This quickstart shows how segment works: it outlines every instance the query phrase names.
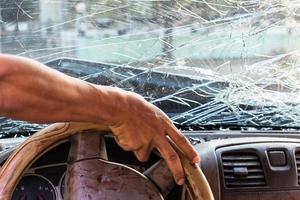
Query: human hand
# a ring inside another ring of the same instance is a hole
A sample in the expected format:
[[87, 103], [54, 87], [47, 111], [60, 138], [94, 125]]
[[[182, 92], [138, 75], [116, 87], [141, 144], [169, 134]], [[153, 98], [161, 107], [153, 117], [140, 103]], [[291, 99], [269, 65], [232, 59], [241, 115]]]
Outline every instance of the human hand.
[[192, 163], [199, 163], [200, 159], [199, 155], [187, 139], [174, 125], [167, 115], [157, 107], [147, 102], [144, 98], [137, 94], [130, 92], [124, 92], [123, 90], [122, 99], [125, 103], [121, 103], [116, 114], [117, 118], [113, 126], [110, 126], [111, 129], [119, 146], [128, 151], [133, 151], [138, 160], [143, 161], [147, 161], [153, 148], [157, 149], [165, 160], [172, 173], [175, 180], [178, 185], [182, 185], [184, 182], [184, 172], [178, 155], [168, 140], [171, 139], [185, 155], [189, 158]]

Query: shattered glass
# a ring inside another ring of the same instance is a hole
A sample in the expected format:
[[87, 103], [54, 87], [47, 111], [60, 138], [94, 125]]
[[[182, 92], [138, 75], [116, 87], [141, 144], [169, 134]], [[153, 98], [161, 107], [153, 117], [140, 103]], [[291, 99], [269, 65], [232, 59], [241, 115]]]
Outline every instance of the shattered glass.
[[[120, 87], [140, 94], [166, 112], [178, 127], [185, 129], [205, 129], [211, 127], [224, 128], [261, 127], [281, 129], [300, 129], [300, 123], [300, 50], [300, 0], [147, 0], [108, 0], [104, 1], [90, 0], [0, 0], [1, 19], [0, 28], [0, 52], [33, 58], [65, 73], [95, 83]], [[32, 124], [8, 119], [0, 117], [0, 134], [5, 138], [19, 132], [32, 133], [46, 125]]]

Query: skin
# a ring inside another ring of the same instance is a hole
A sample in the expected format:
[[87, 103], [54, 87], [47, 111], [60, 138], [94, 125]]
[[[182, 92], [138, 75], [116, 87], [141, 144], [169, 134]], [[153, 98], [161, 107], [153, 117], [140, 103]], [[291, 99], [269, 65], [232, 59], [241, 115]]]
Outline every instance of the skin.
[[65, 122], [65, 121], [102, 123], [110, 127], [118, 144], [125, 150], [134, 152], [137, 158], [141, 161], [146, 161], [153, 148], [157, 149], [166, 161], [178, 185], [184, 184], [184, 172], [178, 155], [170, 144], [171, 139], [194, 164], [199, 163], [200, 159], [195, 149], [183, 135], [174, 125], [164, 112], [155, 106], [149, 103], [140, 95], [117, 88], [92, 84], [69, 76], [49, 68], [38, 62], [26, 58], [9, 55], [0, 55], [0, 115], [16, 119], [40, 123]]

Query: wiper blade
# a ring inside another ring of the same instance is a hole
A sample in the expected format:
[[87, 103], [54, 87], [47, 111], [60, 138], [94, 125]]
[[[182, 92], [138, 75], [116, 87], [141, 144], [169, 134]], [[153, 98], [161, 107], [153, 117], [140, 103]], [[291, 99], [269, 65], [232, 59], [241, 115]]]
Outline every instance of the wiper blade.
[[300, 131], [300, 127], [293, 126], [287, 127], [289, 126], [256, 126], [252, 125], [247, 126], [232, 124], [209, 124], [205, 125], [187, 124], [176, 124], [176, 127], [183, 131], [219, 131], [232, 130], [236, 130], [245, 132], [258, 131], [296, 131], [296, 132]]

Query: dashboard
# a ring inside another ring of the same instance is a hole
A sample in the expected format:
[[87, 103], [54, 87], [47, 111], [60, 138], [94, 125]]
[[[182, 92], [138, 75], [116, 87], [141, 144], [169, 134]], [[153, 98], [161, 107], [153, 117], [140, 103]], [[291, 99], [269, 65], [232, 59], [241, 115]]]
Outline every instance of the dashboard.
[[67, 167], [67, 161], [70, 145], [69, 143], [65, 143], [58, 146], [46, 153], [35, 162], [26, 172], [22, 178], [17, 186], [13, 195], [12, 200], [34, 199], [41, 200], [58, 200], [63, 199], [64, 195], [64, 182], [65, 174]]
[[201, 144], [196, 147], [201, 155], [202, 159], [201, 167], [207, 178], [213, 191], [215, 198], [225, 200], [264, 200], [268, 199], [277, 200], [287, 199], [292, 200], [300, 199], [300, 187], [299, 183], [300, 161], [300, 140], [296, 139], [280, 138], [265, 138], [259, 137], [257, 138], [241, 138], [217, 140]]
[[[220, 199], [225, 200], [269, 200], [267, 199], [278, 200], [287, 199], [292, 200], [300, 199], [300, 140], [298, 134], [272, 133], [268, 133], [267, 137], [263, 137], [258, 133], [250, 133], [245, 137], [240, 137], [245, 134], [236, 131], [231, 133], [203, 132], [185, 132], [195, 146], [201, 157], [201, 167], [210, 185], [216, 200]], [[68, 156], [70, 147], [70, 143], [66, 141], [47, 152], [35, 161], [32, 165], [26, 172], [16, 188], [12, 199], [34, 199], [57, 200], [63, 199], [64, 195], [64, 180], [65, 174], [68, 164]], [[160, 159], [156, 154], [152, 154], [148, 162], [142, 163], [135, 159], [133, 153], [124, 151], [118, 147], [111, 136], [105, 139], [108, 157], [110, 161], [124, 164], [141, 172], [145, 171]], [[164, 199], [180, 199], [181, 187], [175, 186]], [[4, 161], [13, 150], [15, 148], [10, 148], [0, 153], [0, 161]]]

